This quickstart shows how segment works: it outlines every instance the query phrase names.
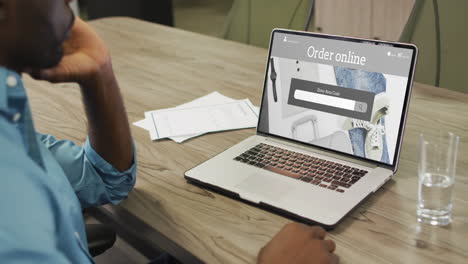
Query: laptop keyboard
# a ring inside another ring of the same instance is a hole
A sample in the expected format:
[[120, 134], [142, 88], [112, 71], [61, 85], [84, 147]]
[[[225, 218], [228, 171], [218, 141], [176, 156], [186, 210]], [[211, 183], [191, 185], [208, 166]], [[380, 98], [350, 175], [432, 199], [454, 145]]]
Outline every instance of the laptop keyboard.
[[289, 177], [322, 187], [336, 192], [343, 193], [362, 178], [369, 171], [362, 170], [345, 165], [288, 150], [262, 143], [234, 158], [234, 160], [280, 174]]

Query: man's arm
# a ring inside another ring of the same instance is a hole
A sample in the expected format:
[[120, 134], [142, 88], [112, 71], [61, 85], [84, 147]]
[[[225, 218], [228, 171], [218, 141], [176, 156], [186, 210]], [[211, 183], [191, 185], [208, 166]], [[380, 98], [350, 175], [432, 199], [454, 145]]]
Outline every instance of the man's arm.
[[92, 80], [81, 83], [81, 90], [88, 121], [89, 131], [88, 130], [90, 144], [98, 154], [120, 171], [124, 171], [130, 167], [133, 161], [133, 149], [131, 136], [128, 121], [123, 102], [116, 79], [113, 73], [111, 64], [109, 60], [96, 75]]
[[38, 135], [39, 139], [54, 156], [65, 172], [77, 195], [83, 207], [95, 206], [107, 203], [117, 203], [124, 199], [135, 183], [136, 160], [127, 118], [117, 82], [114, 75], [109, 54], [104, 44], [91, 27], [77, 17], [71, 30], [70, 35], [64, 43], [64, 56], [58, 65], [53, 68], [32, 72], [33, 77], [55, 83], [68, 82], [75, 82], [80, 85], [84, 104], [87, 113], [89, 136], [83, 147], [75, 145], [72, 141], [58, 140], [49, 135]]
[[64, 56], [59, 65], [51, 69], [43, 70], [35, 74], [35, 77], [52, 82], [75, 82], [80, 84], [83, 100], [87, 115], [89, 131], [89, 140], [93, 149], [104, 159], [121, 172], [127, 169], [133, 164], [133, 146], [127, 117], [118, 85], [113, 72], [110, 56], [103, 42], [89, 25], [77, 18], [68, 38], [64, 44]]

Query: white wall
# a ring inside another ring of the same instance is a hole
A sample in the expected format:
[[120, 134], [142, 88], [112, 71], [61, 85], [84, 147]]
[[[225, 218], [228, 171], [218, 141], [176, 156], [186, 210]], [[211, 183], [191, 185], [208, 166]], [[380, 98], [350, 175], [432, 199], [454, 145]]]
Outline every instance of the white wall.
[[76, 0], [72, 1], [70, 4], [72, 9], [76, 16], [79, 16], [79, 10], [78, 1]]

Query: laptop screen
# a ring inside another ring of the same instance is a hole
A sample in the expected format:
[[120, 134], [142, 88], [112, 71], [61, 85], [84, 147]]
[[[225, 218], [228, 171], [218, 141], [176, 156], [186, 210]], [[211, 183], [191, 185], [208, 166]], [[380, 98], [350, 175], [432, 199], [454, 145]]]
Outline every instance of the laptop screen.
[[416, 55], [416, 49], [413, 45], [396, 44], [306, 33], [275, 30], [272, 35], [267, 72], [258, 129], [262, 133], [292, 140], [388, 165], [394, 165], [397, 161], [410, 88], [411, 76]]

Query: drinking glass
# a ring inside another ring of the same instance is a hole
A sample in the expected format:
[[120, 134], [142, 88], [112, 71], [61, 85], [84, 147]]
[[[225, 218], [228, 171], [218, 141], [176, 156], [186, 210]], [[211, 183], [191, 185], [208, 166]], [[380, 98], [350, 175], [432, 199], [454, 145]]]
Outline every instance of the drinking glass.
[[432, 225], [443, 226], [447, 225], [451, 222], [452, 202], [452, 192], [455, 181], [457, 156], [458, 152], [459, 137], [449, 131], [435, 136], [421, 134], [419, 141], [419, 164], [418, 168], [419, 180], [418, 201], [417, 212], [418, 222], [431, 224]]

